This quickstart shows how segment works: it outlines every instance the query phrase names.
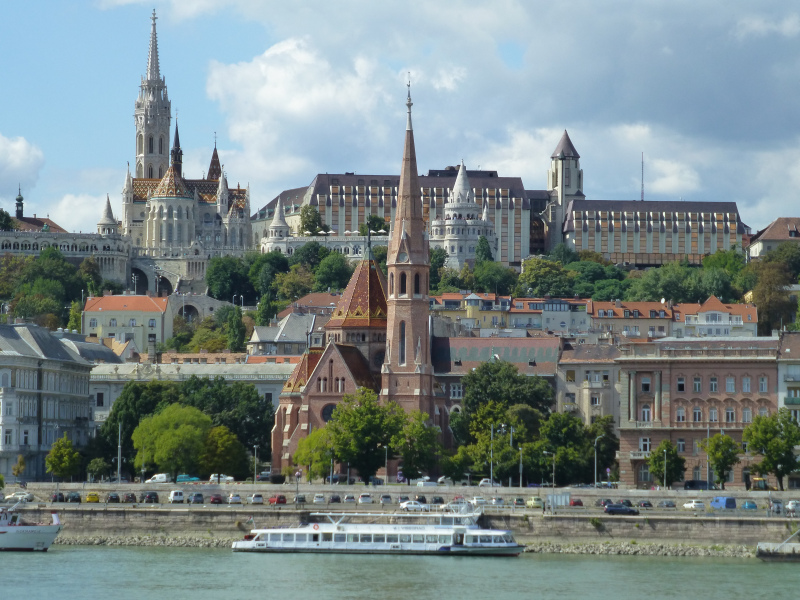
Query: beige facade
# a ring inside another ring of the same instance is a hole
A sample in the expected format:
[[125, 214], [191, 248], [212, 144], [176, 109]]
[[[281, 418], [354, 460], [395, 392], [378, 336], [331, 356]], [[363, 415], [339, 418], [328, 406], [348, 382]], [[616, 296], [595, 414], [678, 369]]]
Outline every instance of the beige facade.
[[622, 301], [608, 302], [596, 302], [591, 300], [587, 302], [586, 312], [591, 321], [591, 326], [594, 331], [608, 334], [617, 341], [632, 340], [642, 340], [662, 338], [670, 336], [672, 329], [673, 309], [669, 303], [651, 302], [626, 302]]
[[609, 416], [613, 417], [615, 429], [619, 429], [620, 381], [620, 367], [615, 361], [620, 355], [619, 349], [614, 345], [606, 344], [567, 344], [561, 352], [556, 379], [556, 409], [560, 412], [569, 412], [581, 418], [585, 424], [589, 425], [601, 417]]
[[87, 336], [101, 338], [113, 338], [120, 341], [132, 340], [141, 351], [149, 348], [151, 343], [164, 343], [173, 336], [173, 317], [170, 297], [156, 297], [145, 295], [124, 294], [117, 296], [108, 296], [87, 298], [82, 317], [82, 333]]

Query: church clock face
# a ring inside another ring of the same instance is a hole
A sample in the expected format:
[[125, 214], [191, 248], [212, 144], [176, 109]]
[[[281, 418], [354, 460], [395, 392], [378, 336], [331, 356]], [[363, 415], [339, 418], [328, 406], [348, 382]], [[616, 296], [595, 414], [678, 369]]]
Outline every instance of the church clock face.
[[397, 261], [400, 262], [407, 262], [408, 258], [408, 255], [404, 252], [399, 252], [397, 256]]
[[333, 412], [335, 408], [335, 404], [329, 404], [324, 406], [321, 412], [321, 416], [324, 422], [328, 423], [332, 417]]

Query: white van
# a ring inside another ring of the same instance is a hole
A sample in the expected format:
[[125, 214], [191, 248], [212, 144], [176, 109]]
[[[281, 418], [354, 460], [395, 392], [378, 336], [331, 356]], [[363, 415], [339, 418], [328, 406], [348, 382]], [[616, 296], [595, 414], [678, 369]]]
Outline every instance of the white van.
[[160, 473], [154, 475], [149, 479], [144, 482], [146, 483], [170, 483], [171, 479], [170, 475], [165, 473]]
[[173, 490], [169, 493], [168, 502], [171, 503], [184, 503], [184, 495], [182, 490]]

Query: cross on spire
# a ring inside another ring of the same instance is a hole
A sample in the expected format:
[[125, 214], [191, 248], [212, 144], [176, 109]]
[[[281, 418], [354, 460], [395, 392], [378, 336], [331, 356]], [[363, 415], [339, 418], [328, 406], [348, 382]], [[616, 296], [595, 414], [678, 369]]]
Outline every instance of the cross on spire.
[[412, 130], [411, 112], [411, 108], [413, 105], [410, 94], [411, 79], [410, 74], [410, 70], [408, 73], [408, 79], [407, 86], [408, 90], [407, 101], [406, 103], [408, 112], [407, 123], [407, 130]]

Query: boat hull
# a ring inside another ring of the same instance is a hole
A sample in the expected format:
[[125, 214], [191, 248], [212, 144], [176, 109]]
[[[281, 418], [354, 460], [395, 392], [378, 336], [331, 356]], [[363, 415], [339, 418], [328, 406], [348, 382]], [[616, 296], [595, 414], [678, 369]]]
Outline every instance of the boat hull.
[[773, 543], [761, 543], [757, 545], [756, 553], [756, 557], [766, 562], [800, 562], [800, 543], [785, 543], [781, 544]]
[[39, 551], [46, 552], [52, 544], [61, 529], [61, 525], [22, 525], [16, 526], [0, 527], [0, 551]]
[[433, 549], [379, 548], [360, 549], [356, 548], [291, 547], [270, 546], [247, 541], [233, 543], [232, 551], [237, 552], [268, 553], [308, 553], [331, 554], [358, 554], [417, 555], [454, 556], [507, 556], [512, 557], [517, 556], [525, 550], [523, 545], [499, 547], [458, 547], [446, 546]]

